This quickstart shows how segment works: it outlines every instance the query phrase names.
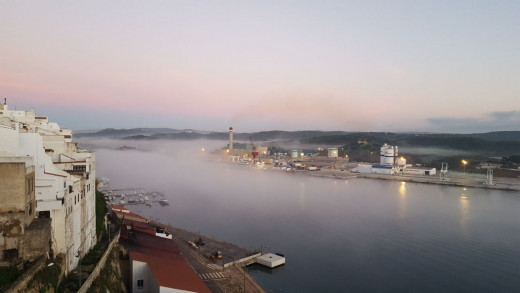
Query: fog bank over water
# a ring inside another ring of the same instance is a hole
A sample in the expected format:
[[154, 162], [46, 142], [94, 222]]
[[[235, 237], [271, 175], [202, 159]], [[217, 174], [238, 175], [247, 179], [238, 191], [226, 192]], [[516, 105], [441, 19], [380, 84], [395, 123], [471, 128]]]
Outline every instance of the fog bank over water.
[[[109, 177], [112, 188], [138, 187], [162, 191], [170, 202], [170, 206], [128, 206], [143, 215], [178, 227], [211, 236], [248, 248], [268, 247], [267, 251], [284, 253], [288, 260], [283, 271], [269, 274], [256, 271], [251, 274], [267, 292], [519, 292], [520, 242], [520, 199], [517, 192], [364, 179], [339, 180], [251, 168], [247, 166], [207, 160], [207, 152], [226, 146], [223, 141], [131, 141], [80, 139], [80, 146], [90, 145], [97, 154], [97, 177]], [[139, 149], [116, 150], [123, 145]]]
[[[97, 177], [108, 177], [112, 188], [144, 188], [158, 190], [164, 193], [172, 204], [168, 207], [152, 207], [140, 206], [130, 207], [139, 210], [146, 216], [155, 218], [179, 227], [194, 231], [207, 232], [224, 240], [235, 241], [239, 239], [238, 244], [251, 248], [257, 248], [262, 244], [261, 239], [240, 239], [244, 235], [250, 235], [249, 228], [236, 223], [248, 218], [263, 218], [272, 213], [285, 213], [288, 218], [292, 212], [307, 209], [305, 195], [304, 176], [291, 176], [285, 173], [256, 169], [223, 162], [214, 161], [219, 156], [210, 155], [211, 151], [217, 151], [226, 145], [221, 141], [133, 141], [80, 139], [80, 145], [92, 147], [96, 151], [97, 161]], [[274, 201], [266, 201], [266, 193], [273, 189], [281, 196]], [[324, 186], [332, 184], [331, 180], [319, 180]], [[117, 150], [120, 146], [127, 146], [137, 149]], [[198, 213], [205, 216], [197, 217]]]

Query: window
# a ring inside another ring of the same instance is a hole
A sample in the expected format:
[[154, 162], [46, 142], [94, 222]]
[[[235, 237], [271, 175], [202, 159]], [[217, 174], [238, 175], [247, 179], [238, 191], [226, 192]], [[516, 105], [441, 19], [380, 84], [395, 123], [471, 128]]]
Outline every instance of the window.
[[86, 171], [86, 166], [84, 165], [73, 165], [73, 171]]
[[142, 289], [144, 286], [144, 280], [137, 280], [137, 288]]
[[39, 211], [38, 216], [38, 218], [50, 218], [50, 211]]

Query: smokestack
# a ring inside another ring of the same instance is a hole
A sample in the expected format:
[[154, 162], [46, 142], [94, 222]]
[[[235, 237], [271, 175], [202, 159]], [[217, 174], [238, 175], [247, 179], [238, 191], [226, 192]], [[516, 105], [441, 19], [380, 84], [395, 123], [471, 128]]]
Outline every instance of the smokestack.
[[229, 129], [229, 149], [230, 151], [233, 150], [233, 129], [231, 126]]

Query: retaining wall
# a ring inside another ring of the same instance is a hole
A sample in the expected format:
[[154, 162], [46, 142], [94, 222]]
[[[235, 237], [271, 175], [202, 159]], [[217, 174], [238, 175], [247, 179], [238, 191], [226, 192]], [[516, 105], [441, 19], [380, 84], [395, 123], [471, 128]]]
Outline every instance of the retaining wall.
[[22, 276], [18, 277], [16, 281], [4, 290], [6, 291], [4, 292], [11, 292], [16, 293], [21, 292], [25, 292], [28, 284], [33, 278], [36, 273], [37, 272], [45, 266], [45, 257], [40, 257], [31, 267], [24, 272]]
[[78, 293], [86, 293], [92, 284], [95, 279], [99, 276], [101, 269], [105, 266], [106, 262], [107, 259], [114, 245], [118, 242], [120, 234], [120, 232], [118, 232], [114, 237], [113, 239], [107, 248], [107, 249], [100, 260], [97, 264], [95, 268], [84, 283], [82, 285]]

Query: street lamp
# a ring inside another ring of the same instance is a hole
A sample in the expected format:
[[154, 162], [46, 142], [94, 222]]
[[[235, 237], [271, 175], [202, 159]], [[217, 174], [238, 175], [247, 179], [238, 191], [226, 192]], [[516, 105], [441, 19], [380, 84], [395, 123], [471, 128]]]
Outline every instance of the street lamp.
[[464, 160], [461, 161], [463, 165], [464, 174], [465, 172], [465, 167], [468, 163], [468, 161]]
[[78, 282], [79, 280], [79, 285], [78, 292], [81, 288], [81, 273], [82, 275], [81, 270], [81, 252], [83, 251], [79, 250], [78, 251], [76, 257], [80, 258], [79, 259], [78, 261], [79, 265], [79, 275]]
[[107, 213], [108, 227], [108, 241], [110, 244], [110, 236], [111, 232], [110, 234], [111, 226], [110, 217], [110, 213]]

